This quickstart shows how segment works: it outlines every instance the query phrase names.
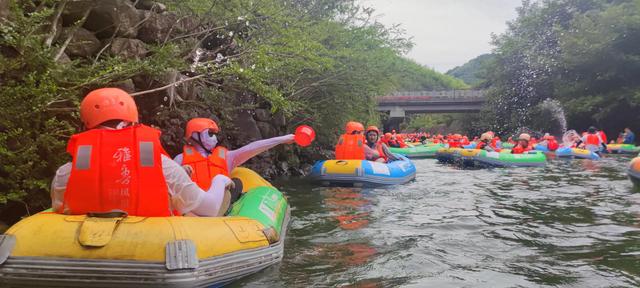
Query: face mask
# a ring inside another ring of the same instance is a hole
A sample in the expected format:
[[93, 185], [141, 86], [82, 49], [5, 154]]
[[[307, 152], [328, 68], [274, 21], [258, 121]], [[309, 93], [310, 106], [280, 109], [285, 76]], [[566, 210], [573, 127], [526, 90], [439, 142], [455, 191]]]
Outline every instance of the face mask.
[[119, 124], [115, 126], [117, 127], [101, 126], [100, 127], [100, 128], [110, 130], [119, 130], [127, 127], [131, 125], [131, 122], [126, 121], [122, 121], [118, 123]]
[[209, 136], [209, 132], [205, 130], [206, 131], [199, 132], [201, 133], [194, 132], [192, 136], [193, 139], [199, 139], [204, 149], [210, 151], [214, 149], [218, 143], [216, 135], [214, 134], [211, 136]]

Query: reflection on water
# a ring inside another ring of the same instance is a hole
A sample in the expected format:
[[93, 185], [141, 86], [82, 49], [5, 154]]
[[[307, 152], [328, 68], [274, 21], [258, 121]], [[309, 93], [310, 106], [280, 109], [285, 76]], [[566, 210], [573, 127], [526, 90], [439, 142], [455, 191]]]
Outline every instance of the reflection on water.
[[293, 218], [287, 238], [285, 257], [282, 264], [233, 285], [239, 287], [306, 287], [310, 286], [377, 287], [403, 286], [412, 287], [640, 287], [640, 193], [635, 193], [625, 173], [628, 158], [613, 156], [600, 161], [555, 159], [543, 168], [462, 170], [428, 159], [415, 161], [418, 171], [417, 180], [406, 185], [376, 189], [330, 188], [317, 188], [301, 180], [276, 183], [289, 196]]

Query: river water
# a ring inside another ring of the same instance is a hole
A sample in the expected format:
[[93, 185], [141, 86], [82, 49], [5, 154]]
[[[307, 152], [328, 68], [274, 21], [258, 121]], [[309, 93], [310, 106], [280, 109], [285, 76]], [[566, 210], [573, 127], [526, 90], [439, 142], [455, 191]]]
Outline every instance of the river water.
[[545, 168], [524, 168], [464, 170], [441, 164], [432, 159], [415, 160], [418, 173], [415, 181], [405, 185], [374, 189], [336, 188], [322, 188], [314, 186], [301, 179], [280, 181], [275, 183], [288, 196], [292, 209], [292, 219], [287, 236], [283, 263], [231, 285], [237, 287], [396, 287], [640, 287], [640, 193], [635, 193], [624, 171], [630, 158], [622, 156], [610, 156], [600, 161], [582, 160], [551, 160]]

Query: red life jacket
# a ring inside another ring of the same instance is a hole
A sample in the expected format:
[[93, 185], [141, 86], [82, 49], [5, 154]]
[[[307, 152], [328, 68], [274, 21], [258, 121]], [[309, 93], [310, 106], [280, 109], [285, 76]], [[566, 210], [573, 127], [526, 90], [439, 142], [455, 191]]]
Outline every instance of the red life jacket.
[[355, 134], [356, 135], [348, 134], [341, 135], [337, 145], [335, 149], [335, 156], [336, 160], [365, 160], [365, 156], [364, 143], [365, 140], [363, 135]]
[[458, 148], [462, 147], [462, 144], [460, 142], [456, 141], [449, 141], [448, 143], [450, 148]]
[[511, 151], [512, 154], [520, 154], [524, 153], [524, 148], [520, 146], [515, 146]]
[[552, 139], [550, 140], [548, 140], [547, 148], [551, 151], [554, 151], [558, 149], [559, 148], [559, 144], [556, 140]]
[[391, 139], [387, 141], [388, 145], [391, 147], [398, 148], [402, 148], [402, 145], [401, 147], [400, 142], [394, 139]]
[[481, 141], [476, 145], [476, 149], [482, 149], [488, 144], [486, 143], [482, 141]]
[[168, 188], [162, 170], [161, 154], [167, 155], [160, 143], [160, 131], [144, 125], [138, 125], [118, 130], [96, 129], [73, 135], [68, 144], [67, 151], [73, 158], [72, 167], [61, 210], [55, 212], [76, 215], [92, 212], [103, 213], [121, 211], [133, 216], [159, 217], [170, 216]]
[[511, 152], [513, 154], [521, 154], [525, 152], [533, 150], [533, 149], [530, 145], [526, 147], [523, 147], [519, 145], [515, 145], [517, 146], [514, 146]]
[[586, 137], [586, 145], [592, 145], [599, 146], [601, 145], [601, 141], [597, 134], [588, 134]]
[[385, 160], [386, 163], [388, 160], [385, 153], [384, 152], [383, 146], [382, 142], [378, 141], [375, 146], [375, 148], [377, 151], [380, 157], [381, 158]]
[[229, 176], [227, 161], [227, 155], [228, 151], [225, 147], [217, 146], [207, 158], [203, 156], [192, 146], [185, 145], [183, 148], [183, 165], [187, 165], [191, 167], [193, 171], [190, 178], [201, 188], [206, 191], [210, 188], [212, 179], [216, 176], [220, 174], [227, 176]]

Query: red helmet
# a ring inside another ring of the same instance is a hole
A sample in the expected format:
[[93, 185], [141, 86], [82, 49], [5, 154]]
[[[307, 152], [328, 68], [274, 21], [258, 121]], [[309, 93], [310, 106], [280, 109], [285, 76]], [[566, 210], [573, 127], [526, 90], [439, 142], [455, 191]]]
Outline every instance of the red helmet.
[[132, 97], [126, 92], [118, 88], [101, 88], [90, 92], [82, 101], [80, 105], [80, 117], [86, 128], [90, 129], [110, 120], [123, 120], [131, 122], [138, 122], [138, 112], [136, 104]]
[[380, 134], [380, 132], [378, 128], [378, 127], [372, 125], [372, 126], [367, 127], [366, 132], [369, 133], [367, 132], [373, 131], [378, 132], [376, 133]]
[[354, 131], [364, 131], [364, 127], [363, 124], [353, 121], [351, 121], [347, 123], [345, 129], [347, 134], [353, 134]]
[[219, 133], [219, 128], [216, 123], [216, 122], [211, 119], [207, 118], [195, 118], [188, 121], [185, 131], [185, 136], [184, 134], [185, 139], [189, 139], [194, 132], [198, 132], [199, 133], [205, 130], [210, 129], [215, 133]]
[[388, 132], [384, 134], [385, 139], [389, 140], [390, 139], [392, 138], [392, 134]]

